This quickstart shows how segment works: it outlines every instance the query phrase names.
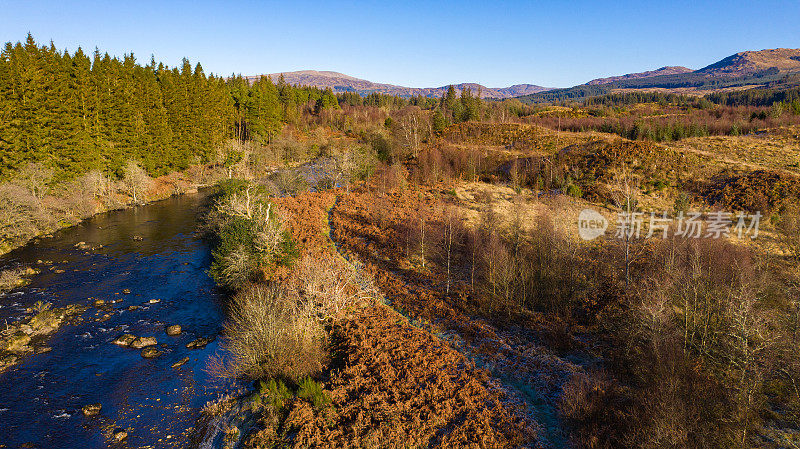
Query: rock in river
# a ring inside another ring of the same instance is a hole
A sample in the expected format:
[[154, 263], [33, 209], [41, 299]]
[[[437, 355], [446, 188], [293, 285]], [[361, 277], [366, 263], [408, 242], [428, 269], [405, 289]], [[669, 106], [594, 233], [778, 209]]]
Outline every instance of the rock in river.
[[199, 337], [186, 345], [186, 348], [193, 349], [201, 349], [214, 340], [214, 337]]
[[121, 441], [127, 438], [128, 434], [129, 433], [123, 429], [117, 428], [119, 429], [115, 429], [113, 435], [115, 440], [117, 441]]
[[163, 352], [160, 350], [155, 346], [148, 346], [144, 348], [143, 348], [141, 352], [141, 356], [144, 358], [154, 358], [160, 356]]
[[100, 411], [102, 407], [103, 406], [99, 403], [95, 403], [97, 404], [89, 404], [82, 407], [82, 411], [85, 416], [92, 416], [97, 415]]
[[158, 343], [156, 337], [138, 337], [131, 342], [130, 346], [135, 349], [141, 349], [147, 346], [155, 345]]
[[170, 336], [175, 336], [180, 335], [182, 331], [182, 327], [181, 326], [176, 324], [177, 325], [171, 325], [166, 327], [166, 334]]
[[120, 336], [119, 336], [111, 342], [120, 346], [130, 346], [134, 340], [138, 339], [135, 335], [129, 334], [124, 334]]
[[185, 357], [172, 364], [171, 367], [176, 369], [179, 368], [189, 361], [189, 357]]

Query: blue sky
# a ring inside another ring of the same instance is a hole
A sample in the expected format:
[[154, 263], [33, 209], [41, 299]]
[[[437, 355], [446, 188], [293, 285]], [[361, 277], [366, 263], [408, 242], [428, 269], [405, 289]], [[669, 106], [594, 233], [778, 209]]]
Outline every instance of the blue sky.
[[493, 88], [522, 83], [561, 87], [583, 83], [593, 78], [653, 69], [666, 65], [683, 65], [697, 69], [739, 51], [781, 47], [800, 48], [800, 1], [720, 1], [626, 2], [583, 1], [431, 2], [416, 1], [378, 2], [290, 1], [275, 2], [149, 1], [0, 1], [0, 41], [22, 41], [29, 31], [40, 43], [52, 40], [59, 49], [99, 49], [114, 55], [133, 52], [140, 61], [148, 61], [151, 54], [168, 65], [177, 65], [183, 56], [202, 63], [206, 72], [255, 74], [306, 69], [333, 70], [373, 81], [417, 87], [431, 87], [460, 82], [478, 82]]

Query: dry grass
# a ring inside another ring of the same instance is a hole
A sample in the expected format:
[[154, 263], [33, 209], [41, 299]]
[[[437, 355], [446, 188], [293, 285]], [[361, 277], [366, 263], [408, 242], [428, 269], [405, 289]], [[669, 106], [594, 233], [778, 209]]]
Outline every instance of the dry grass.
[[765, 169], [800, 174], [800, 142], [797, 137], [800, 130], [796, 126], [783, 129], [772, 130], [763, 134], [740, 136], [714, 136], [684, 139], [673, 145], [678, 148], [683, 147], [684, 151], [691, 151], [714, 158], [719, 164], [737, 169]]

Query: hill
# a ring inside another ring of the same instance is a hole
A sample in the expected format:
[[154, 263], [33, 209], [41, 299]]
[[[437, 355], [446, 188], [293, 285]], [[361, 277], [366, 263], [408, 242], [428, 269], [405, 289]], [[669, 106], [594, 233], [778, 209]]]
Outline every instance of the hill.
[[698, 70], [681, 73], [666, 73], [646, 75], [650, 72], [593, 80], [586, 84], [563, 89], [557, 89], [520, 96], [520, 100], [527, 103], [541, 103], [568, 100], [577, 100], [622, 91], [641, 90], [645, 91], [654, 90], [684, 94], [703, 95], [714, 92], [767, 87], [778, 89], [789, 87], [797, 84], [797, 76], [800, 72], [800, 49], [791, 49], [779, 48], [757, 51], [746, 51], [734, 54]]
[[697, 73], [712, 76], [742, 76], [751, 75], [763, 71], [776, 69], [782, 73], [796, 72], [800, 70], [800, 49], [777, 48], [779, 49], [769, 49], [758, 51], [748, 51], [740, 52], [725, 58], [715, 63], [698, 70]]
[[[406, 97], [421, 95], [427, 97], [441, 97], [447, 90], [449, 86], [445, 86], [429, 88], [415, 88], [389, 84], [377, 83], [336, 72], [328, 71], [303, 70], [299, 71], [268, 74], [275, 81], [282, 75], [288, 84], [332, 89], [335, 93], [350, 92], [356, 92], [363, 96], [374, 92], [382, 94], [395, 95]], [[462, 83], [453, 85], [459, 95], [462, 90], [469, 88], [476, 94], [480, 92], [481, 98], [492, 99], [504, 99], [541, 92], [550, 89], [532, 84], [519, 84], [501, 88], [491, 88], [475, 83]], [[262, 75], [245, 77], [251, 81], [257, 79]]]
[[603, 78], [598, 78], [585, 83], [588, 85], [598, 85], [607, 84], [623, 80], [647, 78], [656, 76], [681, 74], [691, 72], [693, 71], [687, 67], [679, 66], [667, 66], [654, 70], [628, 74]]

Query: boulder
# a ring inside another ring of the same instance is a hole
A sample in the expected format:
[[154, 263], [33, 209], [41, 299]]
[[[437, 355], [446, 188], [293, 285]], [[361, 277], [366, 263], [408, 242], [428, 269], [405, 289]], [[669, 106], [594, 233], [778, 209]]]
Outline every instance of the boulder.
[[98, 299], [94, 301], [94, 307], [98, 308], [105, 305], [106, 301], [102, 299]]
[[141, 356], [144, 358], [154, 358], [159, 356], [163, 354], [164, 353], [160, 350], [159, 350], [157, 346], [148, 346], [144, 348], [143, 348], [141, 352]]
[[193, 349], [202, 349], [208, 344], [214, 341], [214, 337], [199, 337], [186, 345], [186, 348]]
[[115, 429], [113, 434], [114, 438], [117, 442], [120, 442], [127, 438], [128, 434], [124, 429], [118, 429]]
[[130, 346], [135, 349], [141, 349], [147, 346], [157, 345], [157, 339], [154, 337], [138, 337], [131, 342]]
[[100, 411], [102, 407], [103, 406], [99, 403], [95, 403], [97, 404], [88, 404], [82, 407], [82, 413], [86, 416], [92, 416], [97, 415]]
[[181, 334], [182, 332], [182, 328], [180, 325], [174, 324], [176, 325], [171, 325], [166, 327], [166, 334], [170, 336], [176, 336]]
[[179, 368], [189, 361], [189, 357], [185, 357], [172, 364], [171, 367], [176, 369]]
[[132, 342], [138, 338], [135, 335], [131, 334], [124, 334], [119, 336], [111, 342], [120, 346], [124, 346], [126, 347], [131, 346]]

